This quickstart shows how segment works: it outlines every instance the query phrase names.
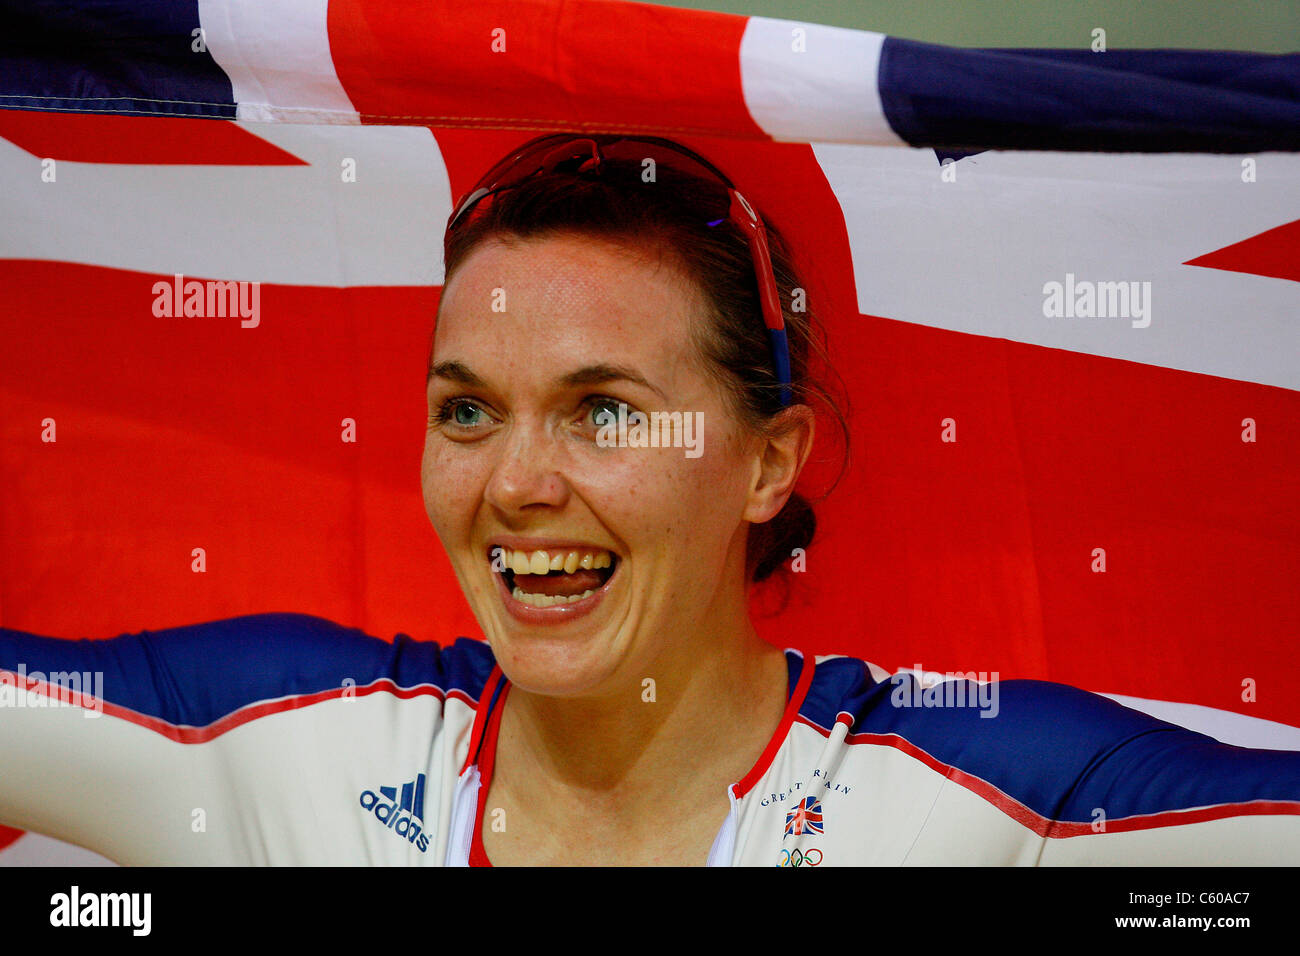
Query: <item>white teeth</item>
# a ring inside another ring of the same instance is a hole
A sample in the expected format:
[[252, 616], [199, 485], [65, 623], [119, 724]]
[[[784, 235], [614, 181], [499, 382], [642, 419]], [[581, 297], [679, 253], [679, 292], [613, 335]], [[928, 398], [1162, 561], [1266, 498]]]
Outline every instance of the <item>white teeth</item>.
[[522, 603], [535, 607], [544, 608], [563, 603], [574, 603], [590, 596], [595, 593], [592, 589], [585, 590], [582, 594], [566, 596], [554, 596], [528, 593], [516, 586], [512, 593], [513, 598]]
[[609, 551], [549, 550], [526, 551], [494, 547], [490, 556], [494, 571], [508, 570], [518, 574], [545, 574], [554, 570], [572, 574], [579, 568], [588, 569], [608, 568], [612, 566], [612, 555]]

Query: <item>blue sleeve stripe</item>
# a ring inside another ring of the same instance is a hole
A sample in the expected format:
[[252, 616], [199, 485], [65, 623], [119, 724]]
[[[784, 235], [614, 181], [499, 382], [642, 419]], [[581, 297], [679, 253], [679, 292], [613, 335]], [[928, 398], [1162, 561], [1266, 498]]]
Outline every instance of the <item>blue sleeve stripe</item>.
[[0, 629], [0, 670], [42, 677], [73, 673], [98, 675], [102, 694], [104, 711], [191, 743], [207, 739], [260, 716], [350, 694], [361, 696], [382, 691], [406, 698], [426, 694], [475, 702], [494, 663], [488, 645], [463, 637], [447, 648], [399, 634], [391, 643], [322, 619], [300, 614], [265, 614], [101, 640], [63, 640]]
[[878, 69], [878, 88], [884, 112], [893, 130], [912, 146], [952, 150], [1008, 149], [1179, 152], [1247, 152], [1300, 149], [1300, 56], [1208, 51], [1134, 50], [1093, 53], [1089, 50], [961, 49], [890, 37], [883, 44]]
[[849, 743], [893, 746], [972, 790], [1043, 835], [1068, 836], [1089, 832], [1102, 811], [1108, 831], [1192, 821], [1189, 810], [1221, 817], [1253, 813], [1300, 813], [1300, 752], [1238, 748], [1163, 721], [1080, 689], [1041, 681], [1013, 680], [998, 682], [995, 708], [976, 706], [982, 697], [973, 681], [953, 681], [947, 705], [930, 702], [911, 675], [897, 675], [882, 684], [873, 681], [863, 661], [841, 658], [821, 662], [800, 718], [826, 735], [841, 711], [854, 715]]
[[[29, 682], [26, 689], [52, 699], [93, 709], [101, 709], [105, 715], [127, 721], [156, 732], [176, 742], [188, 744], [206, 743], [242, 725], [261, 718], [349, 695], [349, 690], [345, 688], [251, 704], [208, 725], [199, 727], [175, 724], [107, 701], [97, 707], [93, 698], [69, 699], [69, 695], [59, 687], [43, 681]], [[416, 688], [401, 688], [386, 679], [362, 688], [352, 689], [351, 696], [358, 698], [382, 691], [404, 699], [422, 696], [433, 696], [438, 699], [454, 698], [462, 700], [473, 708], [478, 702], [461, 691], [456, 690], [446, 693], [440, 688], [429, 685]]]

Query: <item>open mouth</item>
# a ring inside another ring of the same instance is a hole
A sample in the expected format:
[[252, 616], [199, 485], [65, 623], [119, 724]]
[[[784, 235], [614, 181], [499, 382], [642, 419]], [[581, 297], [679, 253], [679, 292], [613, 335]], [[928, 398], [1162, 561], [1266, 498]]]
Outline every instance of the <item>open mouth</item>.
[[616, 571], [619, 558], [606, 549], [582, 548], [561, 548], [525, 551], [494, 546], [490, 550], [489, 557], [494, 573], [501, 574], [507, 591], [514, 600], [534, 608], [546, 608], [577, 603], [592, 596], [606, 584]]

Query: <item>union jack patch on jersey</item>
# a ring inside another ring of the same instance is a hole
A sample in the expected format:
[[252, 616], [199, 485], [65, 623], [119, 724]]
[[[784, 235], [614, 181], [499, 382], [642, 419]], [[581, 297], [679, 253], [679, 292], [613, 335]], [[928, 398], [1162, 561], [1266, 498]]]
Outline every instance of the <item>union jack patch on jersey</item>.
[[786, 815], [784, 836], [811, 834], [819, 835], [824, 834], [822, 807], [819, 799], [815, 797], [807, 797]]

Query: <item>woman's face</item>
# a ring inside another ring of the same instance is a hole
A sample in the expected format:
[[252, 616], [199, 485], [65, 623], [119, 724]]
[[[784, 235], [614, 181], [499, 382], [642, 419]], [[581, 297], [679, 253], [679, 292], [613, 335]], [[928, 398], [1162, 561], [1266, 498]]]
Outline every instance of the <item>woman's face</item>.
[[[553, 696], [598, 698], [637, 689], [644, 677], [661, 677], [690, 651], [686, 641], [719, 624], [718, 615], [743, 612], [745, 521], [770, 518], [750, 493], [759, 478], [759, 444], [730, 415], [720, 388], [704, 371], [688, 330], [706, 314], [699, 293], [671, 260], [590, 237], [563, 235], [538, 240], [486, 241], [472, 252], [444, 288], [432, 351], [428, 395], [430, 420], [421, 467], [426, 510], [455, 568], [458, 579], [506, 675], [523, 690]], [[634, 413], [678, 412], [693, 428], [668, 427], [683, 447], [632, 447]], [[621, 402], [630, 425], [623, 447], [602, 445], [601, 425], [619, 416]]]

